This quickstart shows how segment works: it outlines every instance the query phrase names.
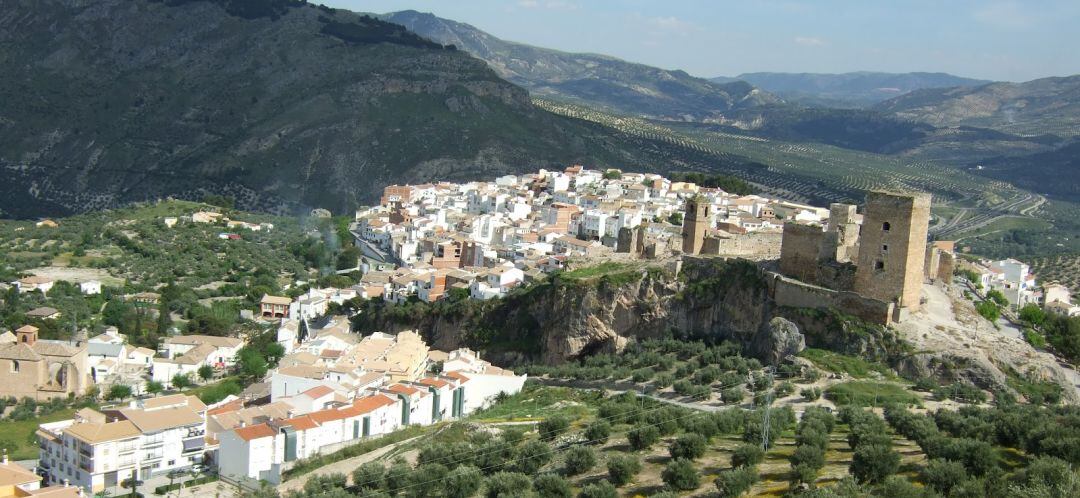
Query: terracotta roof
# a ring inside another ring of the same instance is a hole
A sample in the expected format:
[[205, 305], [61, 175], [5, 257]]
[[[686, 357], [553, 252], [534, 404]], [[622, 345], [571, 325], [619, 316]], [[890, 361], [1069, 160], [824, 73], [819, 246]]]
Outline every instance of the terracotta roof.
[[396, 383], [386, 388], [390, 391], [397, 393], [405, 394], [410, 396], [419, 392], [419, 390], [399, 383]]
[[456, 379], [463, 383], [469, 381], [468, 377], [456, 371], [448, 372], [443, 375]]
[[260, 303], [263, 304], [288, 305], [292, 303], [292, 299], [285, 297], [279, 296], [265, 295], [261, 298]]
[[186, 406], [173, 407], [154, 410], [131, 409], [119, 410], [123, 415], [143, 432], [155, 432], [160, 430], [197, 424], [202, 423], [204, 419], [190, 407]]
[[39, 307], [26, 312], [26, 316], [31, 317], [46, 317], [54, 315], [59, 313], [59, 310], [49, 307]]
[[246, 441], [250, 441], [268, 437], [273, 437], [276, 433], [273, 428], [264, 423], [262, 424], [253, 425], [234, 429], [237, 436]]
[[234, 347], [242, 345], [244, 342], [237, 338], [205, 335], [184, 335], [166, 338], [164, 342], [168, 344], [195, 345], [204, 344], [208, 344], [219, 347]]
[[449, 385], [449, 382], [439, 379], [429, 377], [418, 380], [419, 383], [439, 388], [445, 387]]
[[235, 399], [207, 411], [207, 416], [212, 416], [240, 410], [245, 406], [241, 399]]
[[292, 426], [296, 430], [308, 430], [319, 426], [319, 423], [309, 416], [307, 415], [301, 416], [289, 419], [283, 421], [283, 424]]
[[76, 486], [69, 486], [55, 485], [30, 491], [30, 495], [35, 497], [50, 498], [75, 498], [83, 496], [85, 495], [80, 494], [80, 488]]
[[0, 347], [0, 359], [27, 361], [39, 361], [42, 359], [40, 355], [34, 351], [31, 347], [24, 343], [9, 343], [4, 345], [6, 347]]
[[323, 385], [319, 385], [311, 388], [301, 393], [313, 399], [316, 399], [327, 395], [333, 393], [333, 389], [327, 386]]

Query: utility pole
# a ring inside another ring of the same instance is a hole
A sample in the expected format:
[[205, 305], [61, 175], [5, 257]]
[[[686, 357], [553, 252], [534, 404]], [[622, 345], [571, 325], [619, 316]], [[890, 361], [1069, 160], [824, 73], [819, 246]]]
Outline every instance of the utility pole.
[[769, 448], [770, 425], [771, 423], [770, 417], [771, 407], [773, 393], [772, 389], [773, 377], [772, 365], [765, 369], [768, 381], [768, 389], [766, 393], [763, 421], [762, 434], [762, 449], [766, 452]]

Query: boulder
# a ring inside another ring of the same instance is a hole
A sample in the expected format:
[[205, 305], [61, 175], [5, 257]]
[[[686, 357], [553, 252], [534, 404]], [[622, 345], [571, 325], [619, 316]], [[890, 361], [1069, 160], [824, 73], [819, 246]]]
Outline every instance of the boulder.
[[805, 337], [794, 323], [782, 317], [775, 317], [769, 321], [763, 332], [758, 334], [753, 346], [755, 355], [760, 358], [767, 364], [778, 364], [785, 358], [796, 355], [806, 348]]

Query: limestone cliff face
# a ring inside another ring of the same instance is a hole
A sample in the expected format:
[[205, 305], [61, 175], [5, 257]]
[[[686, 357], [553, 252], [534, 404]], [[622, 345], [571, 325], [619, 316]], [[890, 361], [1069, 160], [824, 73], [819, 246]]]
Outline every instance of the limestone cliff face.
[[749, 261], [717, 259], [689, 262], [678, 272], [641, 269], [590, 279], [557, 278], [494, 302], [423, 305], [409, 314], [385, 305], [373, 305], [361, 312], [360, 329], [394, 331], [417, 329], [437, 348], [444, 349], [466, 346], [482, 350], [486, 356], [501, 364], [512, 364], [525, 359], [553, 364], [600, 352], [616, 352], [632, 339], [668, 336], [725, 339], [743, 344], [746, 354], [773, 362], [808, 345], [881, 358], [888, 357], [888, 333], [880, 327], [855, 328], [834, 314], [777, 307], [770, 298], [768, 288], [757, 267]]

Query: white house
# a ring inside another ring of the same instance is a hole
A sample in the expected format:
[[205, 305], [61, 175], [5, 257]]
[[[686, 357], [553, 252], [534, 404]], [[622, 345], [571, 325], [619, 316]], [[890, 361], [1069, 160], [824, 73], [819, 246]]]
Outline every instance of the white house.
[[90, 280], [79, 284], [80, 292], [86, 295], [96, 295], [101, 293], [102, 283], [99, 281], [94, 280]]

